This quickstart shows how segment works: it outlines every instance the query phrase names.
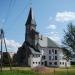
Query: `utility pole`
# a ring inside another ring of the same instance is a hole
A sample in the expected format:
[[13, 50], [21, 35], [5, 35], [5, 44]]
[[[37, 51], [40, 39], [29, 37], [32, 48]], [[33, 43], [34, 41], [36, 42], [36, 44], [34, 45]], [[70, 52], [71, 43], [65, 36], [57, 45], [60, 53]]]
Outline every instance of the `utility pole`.
[[[1, 71], [2, 73], [3, 61], [3, 47], [2, 46], [3, 42], [4, 42], [6, 53], [8, 53], [6, 44], [5, 39], [4, 33], [3, 29], [0, 29], [0, 35], [1, 47], [1, 57], [0, 61], [1, 59], [0, 65], [1, 63]], [[9, 63], [10, 67], [10, 70], [12, 70], [11, 67], [11, 63], [9, 55], [8, 56]]]
[[1, 46], [1, 60], [0, 58], [1, 62], [0, 61], [1, 64], [1, 73], [2, 71], [2, 65], [3, 57], [2, 46], [2, 32], [0, 30], [0, 34]]

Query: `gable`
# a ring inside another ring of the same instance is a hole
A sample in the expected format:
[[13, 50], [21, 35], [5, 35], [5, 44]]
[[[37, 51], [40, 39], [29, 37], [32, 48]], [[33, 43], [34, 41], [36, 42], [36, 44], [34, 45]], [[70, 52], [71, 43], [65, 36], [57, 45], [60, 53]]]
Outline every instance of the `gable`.
[[39, 39], [39, 43], [41, 47], [57, 47], [55, 48], [60, 47], [58, 44], [51, 39], [47, 37], [41, 36], [41, 35], [38, 37], [42, 39]]

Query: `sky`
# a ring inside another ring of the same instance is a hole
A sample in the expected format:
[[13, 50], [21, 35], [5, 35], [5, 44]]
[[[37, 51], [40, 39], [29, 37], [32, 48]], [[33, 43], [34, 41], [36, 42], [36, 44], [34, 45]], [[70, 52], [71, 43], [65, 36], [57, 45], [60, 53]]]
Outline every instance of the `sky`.
[[[32, 0], [32, 7], [35, 18], [37, 25], [37, 31], [41, 34], [50, 38], [56, 42], [60, 44], [61, 44], [61, 43], [63, 39], [64, 34], [64, 30], [68, 29], [67, 28], [67, 26], [71, 21], [74, 25], [75, 23], [75, 0]], [[27, 19], [29, 11], [30, 5], [30, 0], [0, 0], [0, 28], [4, 28], [3, 29], [5, 33], [5, 37], [7, 46], [9, 51], [13, 51], [15, 52], [17, 51], [19, 46], [21, 46], [25, 39], [25, 23]]]

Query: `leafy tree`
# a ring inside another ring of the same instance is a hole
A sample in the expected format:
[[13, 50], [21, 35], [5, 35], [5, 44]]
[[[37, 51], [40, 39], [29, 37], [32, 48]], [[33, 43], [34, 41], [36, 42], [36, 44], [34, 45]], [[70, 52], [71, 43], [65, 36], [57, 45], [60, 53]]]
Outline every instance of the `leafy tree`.
[[[71, 51], [64, 47], [62, 48], [64, 55], [64, 59], [66, 59], [67, 63], [70, 59], [72, 54], [71, 55]], [[67, 75], [69, 75], [68, 67], [67, 64], [65, 65], [67, 70]]]
[[70, 50], [64, 47], [62, 48], [64, 55], [64, 60], [65, 58], [68, 62], [69, 60], [70, 59], [72, 55]]
[[[69, 61], [72, 55], [72, 52], [75, 52], [75, 26], [71, 23], [70, 23], [67, 28], [67, 31], [65, 31], [64, 39], [63, 43], [65, 47], [62, 48], [65, 55], [64, 56], [64, 60], [65, 58], [68, 62]], [[67, 75], [69, 74], [67, 65], [66, 67], [67, 71]]]
[[23, 63], [25, 59], [26, 54], [25, 56], [25, 51], [23, 47], [20, 47], [17, 52], [16, 57], [17, 62], [19, 66], [22, 66]]
[[65, 31], [64, 39], [63, 42], [66, 47], [70, 48], [70, 51], [75, 52], [75, 26], [71, 23], [70, 23], [67, 28], [67, 31]]
[[9, 66], [10, 64], [11, 58], [9, 53], [7, 52], [3, 52], [3, 54], [2, 61], [4, 66]]

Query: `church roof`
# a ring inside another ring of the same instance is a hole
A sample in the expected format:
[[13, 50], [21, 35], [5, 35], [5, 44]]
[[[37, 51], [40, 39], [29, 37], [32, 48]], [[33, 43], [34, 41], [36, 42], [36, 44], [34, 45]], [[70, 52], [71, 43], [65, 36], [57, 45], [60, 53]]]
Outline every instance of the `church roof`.
[[[61, 46], [56, 43], [56, 42], [54, 42], [53, 40], [47, 37], [42, 36], [41, 39], [39, 39], [39, 43], [41, 47], [51, 47], [51, 48], [57, 48]], [[39, 38], [40, 38], [40, 37]]]
[[28, 17], [26, 23], [26, 25], [30, 25], [31, 24], [36, 25], [36, 24], [33, 14], [32, 8], [31, 7], [28, 15]]
[[47, 41], [48, 47], [59, 47], [58, 44], [49, 38], [47, 38]]

